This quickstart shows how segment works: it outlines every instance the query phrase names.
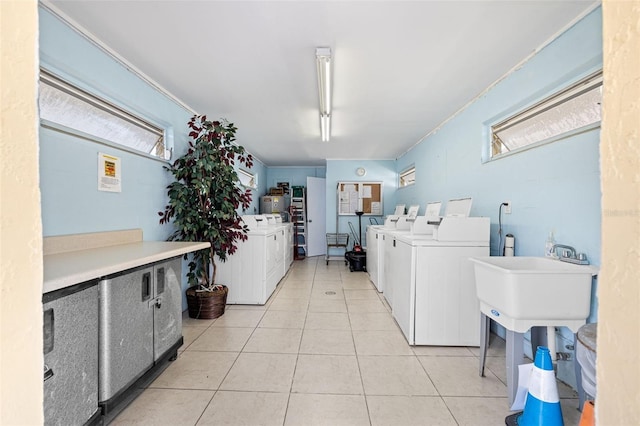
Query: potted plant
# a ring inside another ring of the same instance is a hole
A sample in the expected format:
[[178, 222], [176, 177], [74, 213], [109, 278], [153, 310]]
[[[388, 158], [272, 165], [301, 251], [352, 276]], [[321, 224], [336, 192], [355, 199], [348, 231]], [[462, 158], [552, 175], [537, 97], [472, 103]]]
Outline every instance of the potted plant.
[[189, 264], [187, 297], [190, 318], [215, 318], [223, 314], [228, 287], [216, 283], [216, 257], [224, 261], [237, 250], [237, 242], [246, 240], [248, 228], [242, 221], [238, 209], [248, 209], [252, 199], [251, 190], [241, 186], [235, 167], [236, 162], [249, 168], [253, 166], [253, 158], [243, 147], [234, 143], [237, 128], [226, 120], [210, 121], [204, 116], [195, 115], [188, 123], [190, 139], [187, 152], [165, 169], [171, 172], [175, 180], [167, 187], [169, 200], [164, 210], [159, 212], [161, 225], [172, 221], [175, 228], [168, 241], [202, 241], [211, 243], [210, 248], [195, 252]]

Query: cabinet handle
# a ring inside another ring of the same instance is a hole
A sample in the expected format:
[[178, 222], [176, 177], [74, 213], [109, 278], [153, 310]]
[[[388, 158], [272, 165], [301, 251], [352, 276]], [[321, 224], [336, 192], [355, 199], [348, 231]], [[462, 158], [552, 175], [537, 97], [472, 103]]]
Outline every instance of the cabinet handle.
[[42, 381], [46, 381], [53, 377], [54, 373], [52, 369], [45, 364], [44, 367], [44, 380]]
[[49, 354], [54, 348], [55, 332], [55, 328], [54, 309], [50, 308], [43, 312], [43, 351], [44, 355]]
[[142, 292], [142, 302], [146, 301], [150, 299], [151, 287], [151, 276], [150, 272], [147, 272], [143, 274], [142, 279], [141, 294]]
[[393, 243], [393, 247], [396, 247], [396, 241], [394, 238]]
[[156, 274], [156, 295], [159, 295], [163, 293], [165, 289], [165, 268], [161, 267], [157, 269]]

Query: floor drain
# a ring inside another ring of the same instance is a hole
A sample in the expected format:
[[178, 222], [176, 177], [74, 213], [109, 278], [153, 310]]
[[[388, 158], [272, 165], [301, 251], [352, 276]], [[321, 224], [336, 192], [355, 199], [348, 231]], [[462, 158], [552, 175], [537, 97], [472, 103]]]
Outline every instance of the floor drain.
[[326, 290], [325, 295], [334, 295], [337, 293], [334, 291], [327, 291]]

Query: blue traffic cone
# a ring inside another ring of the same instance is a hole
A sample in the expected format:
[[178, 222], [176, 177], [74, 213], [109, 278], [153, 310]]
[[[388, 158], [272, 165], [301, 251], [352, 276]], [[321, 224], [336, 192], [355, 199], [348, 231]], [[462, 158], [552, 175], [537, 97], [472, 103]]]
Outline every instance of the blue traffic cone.
[[532, 368], [529, 383], [529, 388], [524, 410], [521, 414], [508, 417], [516, 417], [516, 424], [519, 426], [564, 426], [560, 403], [554, 371], [549, 349], [545, 347], [538, 347], [536, 353], [534, 364]]

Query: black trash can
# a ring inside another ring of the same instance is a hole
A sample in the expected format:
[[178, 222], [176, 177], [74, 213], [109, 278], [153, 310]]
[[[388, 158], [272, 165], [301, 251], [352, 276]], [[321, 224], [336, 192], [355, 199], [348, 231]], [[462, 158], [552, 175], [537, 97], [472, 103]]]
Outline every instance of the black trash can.
[[349, 265], [350, 272], [359, 271], [366, 271], [366, 253], [363, 251], [350, 251], [345, 254], [345, 257]]

